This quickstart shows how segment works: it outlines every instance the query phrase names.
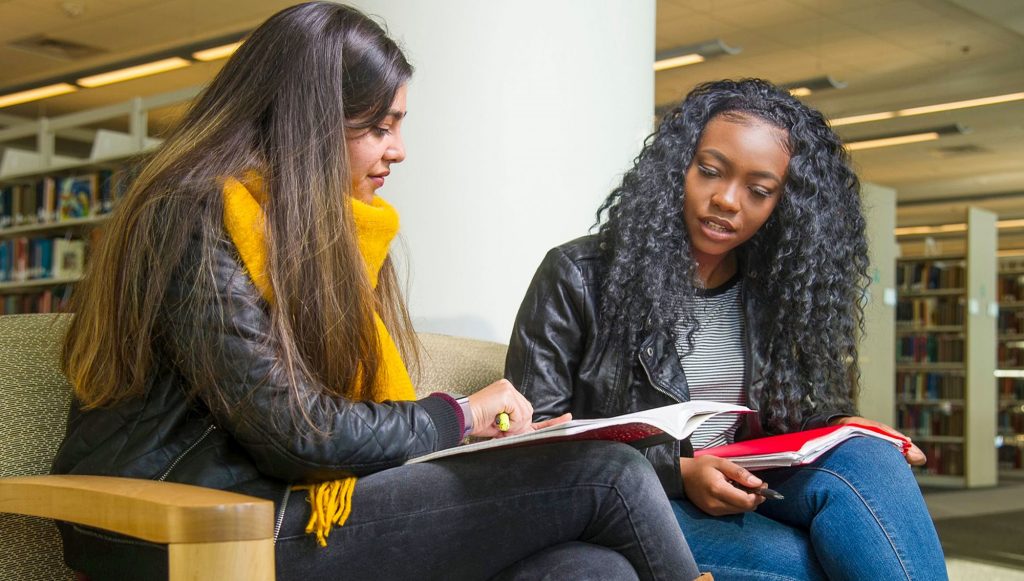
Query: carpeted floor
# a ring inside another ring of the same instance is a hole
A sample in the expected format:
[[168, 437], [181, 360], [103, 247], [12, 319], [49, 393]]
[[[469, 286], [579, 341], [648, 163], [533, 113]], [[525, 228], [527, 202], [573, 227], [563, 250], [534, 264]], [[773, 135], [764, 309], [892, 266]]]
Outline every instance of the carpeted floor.
[[995, 564], [1024, 571], [1024, 509], [1001, 513], [938, 519], [935, 523], [945, 554], [949, 557], [963, 558]]

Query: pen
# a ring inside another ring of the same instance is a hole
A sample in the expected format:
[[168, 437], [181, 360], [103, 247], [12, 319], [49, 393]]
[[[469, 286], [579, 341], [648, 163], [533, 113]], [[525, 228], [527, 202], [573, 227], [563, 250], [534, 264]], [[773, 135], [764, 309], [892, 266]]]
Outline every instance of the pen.
[[497, 427], [500, 432], [507, 432], [510, 428], [510, 420], [509, 416], [507, 412], [501, 412], [495, 416], [495, 423]]
[[758, 488], [754, 487], [748, 487], [735, 482], [731, 483], [736, 487], [744, 491], [762, 496], [768, 499], [778, 500], [782, 500], [786, 497], [778, 492], [766, 487], [762, 487]]

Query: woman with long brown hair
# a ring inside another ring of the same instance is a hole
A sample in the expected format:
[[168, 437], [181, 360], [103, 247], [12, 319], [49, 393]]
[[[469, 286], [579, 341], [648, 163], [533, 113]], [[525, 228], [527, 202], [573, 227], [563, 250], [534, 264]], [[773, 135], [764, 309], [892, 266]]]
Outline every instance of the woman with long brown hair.
[[[619, 444], [563, 444], [479, 454], [406, 466], [407, 459], [459, 444], [465, 435], [492, 437], [500, 434], [489, 418], [506, 411], [511, 417], [510, 434], [531, 430], [532, 407], [507, 381], [500, 381], [461, 401], [439, 393], [416, 401], [406, 364], [416, 360], [416, 339], [388, 252], [399, 225], [396, 211], [374, 193], [405, 155], [401, 134], [410, 64], [379, 25], [351, 7], [316, 1], [283, 10], [254, 31], [191, 108], [180, 125], [139, 174], [117, 211], [73, 301], [74, 317], [65, 343], [63, 365], [77, 395], [53, 472], [152, 478], [230, 490], [271, 499], [276, 507], [275, 547], [278, 578], [535, 578], [543, 574], [593, 578], [690, 579], [697, 570], [651, 467], [634, 451]], [[166, 548], [70, 525], [61, 525], [67, 563], [93, 579], [165, 577]]]

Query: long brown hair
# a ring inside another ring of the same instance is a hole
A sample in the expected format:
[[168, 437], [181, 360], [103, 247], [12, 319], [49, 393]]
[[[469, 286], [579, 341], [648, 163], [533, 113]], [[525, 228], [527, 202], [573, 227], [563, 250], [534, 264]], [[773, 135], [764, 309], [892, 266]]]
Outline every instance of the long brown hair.
[[[376, 293], [369, 283], [352, 222], [344, 132], [370, 128], [383, 121], [398, 89], [409, 80], [413, 70], [398, 47], [378, 24], [353, 8], [328, 2], [310, 2], [282, 10], [256, 29], [229, 60], [135, 180], [113, 216], [72, 299], [73, 318], [63, 349], [63, 368], [85, 409], [110, 406], [144, 393], [155, 370], [167, 310], [166, 297], [170, 284], [189, 285], [174, 316], [189, 316], [189, 306], [217, 293], [213, 276], [216, 245], [224, 243], [222, 179], [257, 172], [264, 185], [269, 280], [274, 294], [269, 340], [277, 351], [275, 372], [288, 379], [291, 413], [302, 417], [313, 432], [324, 432], [310, 420], [317, 408], [330, 405], [322, 395], [374, 400], [382, 390], [377, 372], [381, 354], [372, 312], [379, 312], [407, 361], [415, 363], [417, 342], [390, 258], [384, 263]], [[209, 405], [222, 405], [214, 371], [218, 357], [202, 337], [174, 337], [184, 347], [181, 361], [190, 366], [190, 395], [201, 393]]]

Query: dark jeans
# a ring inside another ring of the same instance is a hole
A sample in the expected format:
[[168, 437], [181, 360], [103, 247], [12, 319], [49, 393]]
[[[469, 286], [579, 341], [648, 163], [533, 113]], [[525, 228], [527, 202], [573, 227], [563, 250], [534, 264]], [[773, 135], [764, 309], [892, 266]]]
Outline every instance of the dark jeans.
[[[351, 514], [344, 526], [333, 529], [324, 549], [304, 531], [310, 512], [303, 492], [291, 495], [275, 548], [278, 581], [342, 579], [563, 579], [695, 579], [698, 570], [653, 468], [641, 454], [625, 445], [606, 442], [578, 442], [499, 450], [394, 468], [358, 479]], [[135, 552], [138, 561], [140, 545], [130, 544], [119, 547], [114, 553]], [[103, 578], [97, 570], [90, 575], [96, 581]], [[166, 551], [149, 551], [149, 559]]]

